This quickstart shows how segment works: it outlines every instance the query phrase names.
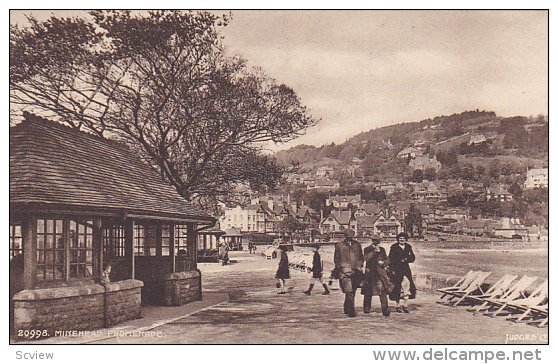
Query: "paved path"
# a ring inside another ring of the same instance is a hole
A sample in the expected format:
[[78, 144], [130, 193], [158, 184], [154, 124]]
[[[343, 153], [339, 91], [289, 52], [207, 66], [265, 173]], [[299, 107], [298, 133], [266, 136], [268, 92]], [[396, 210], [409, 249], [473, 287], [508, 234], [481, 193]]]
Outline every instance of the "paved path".
[[529, 334], [529, 340], [514, 343], [546, 343], [548, 330], [524, 324], [513, 323], [501, 318], [490, 318], [483, 316], [475, 316], [463, 307], [447, 307], [436, 303], [437, 296], [420, 292], [417, 299], [412, 301], [411, 314], [394, 314], [385, 319], [379, 312], [377, 297], [373, 300], [374, 312], [369, 315], [362, 314], [362, 296], [358, 293], [357, 304], [359, 315], [355, 318], [348, 318], [342, 312], [343, 295], [337, 289], [329, 296], [321, 296], [322, 288], [317, 286], [311, 297], [301, 293], [307, 286], [309, 275], [291, 270], [292, 279], [287, 284], [293, 288], [288, 295], [276, 295], [274, 277], [277, 261], [267, 261], [259, 255], [255, 256], [244, 253], [232, 253], [230, 257], [238, 263], [224, 267], [214, 264], [202, 264], [204, 291], [230, 293], [232, 300], [209, 307], [193, 314], [156, 327], [159, 336], [148, 339], [142, 338], [126, 338], [105, 340], [101, 343], [209, 343], [219, 344], [234, 343], [287, 343], [291, 344], [314, 343], [345, 343], [388, 344], [421, 343], [425, 344], [476, 343], [506, 343], [506, 334]]

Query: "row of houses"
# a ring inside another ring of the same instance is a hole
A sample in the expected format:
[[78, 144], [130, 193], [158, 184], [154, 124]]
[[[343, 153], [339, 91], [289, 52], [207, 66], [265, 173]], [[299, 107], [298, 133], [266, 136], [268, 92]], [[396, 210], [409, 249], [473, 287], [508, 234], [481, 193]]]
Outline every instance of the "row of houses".
[[386, 209], [376, 214], [370, 215], [356, 215], [351, 211], [332, 211], [330, 215], [321, 220], [319, 228], [322, 234], [329, 234], [343, 231], [348, 228], [353, 229], [358, 236], [368, 236], [372, 234], [377, 234], [386, 237], [392, 237], [403, 231], [403, 226], [401, 218], [394, 213]]
[[278, 234], [283, 232], [283, 226], [282, 222], [289, 216], [294, 218], [301, 223], [307, 226], [311, 226], [316, 224], [318, 220], [317, 213], [310, 207], [303, 205], [292, 204], [273, 197], [258, 197], [252, 199], [250, 204], [243, 206], [239, 205], [232, 207], [223, 207], [221, 216], [219, 220], [221, 228], [230, 229], [236, 228], [243, 232], [254, 232], [261, 233]]

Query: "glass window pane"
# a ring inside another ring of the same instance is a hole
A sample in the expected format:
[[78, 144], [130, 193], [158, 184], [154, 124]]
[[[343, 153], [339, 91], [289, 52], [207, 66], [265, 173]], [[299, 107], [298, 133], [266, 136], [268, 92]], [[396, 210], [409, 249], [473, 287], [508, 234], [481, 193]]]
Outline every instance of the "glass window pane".
[[46, 243], [45, 247], [46, 249], [50, 249], [54, 248], [54, 236], [52, 235], [46, 235]]
[[60, 249], [64, 249], [64, 241], [63, 236], [61, 236], [57, 235], [56, 239], [57, 243], [57, 248]]
[[46, 232], [49, 233], [54, 233], [54, 221], [52, 220], [46, 220]]
[[44, 224], [45, 224], [44, 220], [40, 219], [38, 219], [37, 222], [37, 232], [39, 233], [43, 233], [44, 231]]

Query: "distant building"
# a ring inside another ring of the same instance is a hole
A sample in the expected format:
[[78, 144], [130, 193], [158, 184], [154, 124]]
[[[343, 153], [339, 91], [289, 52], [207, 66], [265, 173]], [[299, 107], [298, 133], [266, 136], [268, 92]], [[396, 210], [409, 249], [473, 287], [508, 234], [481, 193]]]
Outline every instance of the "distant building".
[[326, 166], [322, 166], [317, 169], [315, 174], [317, 178], [318, 177], [332, 177], [334, 173], [334, 169], [332, 167]]
[[397, 158], [400, 159], [416, 158], [418, 155], [422, 155], [422, 151], [418, 148], [414, 147], [408, 147], [406, 148], [405, 148], [397, 154]]
[[375, 234], [375, 227], [374, 223], [375, 223], [377, 219], [373, 216], [359, 215], [360, 216], [355, 216], [357, 229], [356, 227], [355, 233], [360, 236], [369, 236], [373, 234]]
[[380, 235], [384, 237], [390, 237], [394, 236], [403, 231], [402, 222], [393, 214], [388, 211], [384, 211], [374, 217], [373, 227], [374, 225], [374, 233]]
[[470, 137], [468, 144], [469, 145], [474, 145], [481, 144], [487, 141], [487, 138], [482, 134], [472, 134]]
[[409, 167], [413, 170], [425, 170], [429, 168], [433, 168], [436, 172], [440, 170], [442, 166], [440, 162], [438, 161], [436, 157], [431, 157], [423, 155], [420, 155], [409, 161]]
[[513, 199], [513, 195], [509, 192], [505, 186], [501, 185], [495, 185], [488, 187], [485, 192], [486, 201], [496, 201], [503, 202], [510, 201]]
[[411, 198], [416, 201], [423, 202], [442, 202], [447, 200], [448, 193], [433, 182], [423, 182], [415, 185], [414, 190], [411, 194]]
[[363, 203], [358, 207], [357, 207], [354, 213], [355, 216], [373, 216], [377, 214], [381, 211], [381, 207], [379, 204], [371, 203]]
[[226, 230], [231, 229], [238, 229], [243, 232], [257, 232], [264, 229], [261, 223], [264, 213], [259, 204], [255, 204], [253, 205], [249, 205], [245, 207], [238, 206], [232, 207], [224, 207], [224, 213], [220, 219], [220, 224], [221, 228]]
[[326, 205], [332, 206], [336, 209], [344, 210], [348, 209], [350, 204], [354, 208], [358, 208], [362, 202], [361, 194], [356, 195], [339, 195], [331, 196], [326, 199]]
[[539, 168], [537, 169], [531, 169], [527, 171], [527, 177], [524, 185], [525, 189], [530, 189], [543, 187], [548, 188], [548, 168]]
[[493, 229], [493, 234], [495, 237], [512, 238], [520, 237], [523, 239], [527, 239], [528, 235], [529, 235], [529, 231], [524, 225], [520, 223], [519, 219], [515, 218], [503, 217], [502, 219], [501, 226]]
[[350, 211], [332, 211], [330, 215], [322, 220], [320, 223], [320, 231], [322, 234], [326, 233], [337, 232], [345, 230], [346, 228], [350, 228], [356, 231], [357, 227], [357, 222], [353, 215]]

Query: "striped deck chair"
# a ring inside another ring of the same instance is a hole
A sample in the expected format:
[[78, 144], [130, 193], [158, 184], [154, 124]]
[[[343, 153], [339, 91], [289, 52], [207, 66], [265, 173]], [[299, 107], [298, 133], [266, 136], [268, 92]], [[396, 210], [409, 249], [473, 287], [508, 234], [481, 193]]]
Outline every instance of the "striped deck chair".
[[442, 299], [449, 294], [448, 293], [456, 291], [463, 290], [469, 286], [470, 284], [478, 274], [481, 271], [477, 271], [471, 270], [468, 272], [462, 277], [452, 286], [441, 288], [435, 289], [443, 295], [439, 298]]
[[476, 304], [482, 303], [486, 299], [492, 298], [493, 299], [500, 298], [509, 288], [517, 278], [517, 275], [506, 274], [496, 282], [489, 287], [484, 293], [472, 294], [465, 298], [467, 302], [473, 306]]
[[[536, 281], [537, 277], [524, 276], [511, 286], [501, 297], [497, 298], [489, 298], [484, 300], [483, 304], [476, 309], [474, 313], [478, 313], [481, 311], [488, 311], [492, 309], [492, 308], [497, 307], [497, 311], [501, 311], [499, 310], [503, 305], [520, 298], [526, 298], [525, 292], [530, 285], [535, 281]], [[486, 314], [490, 314], [489, 312]]]
[[479, 294], [486, 294], [482, 287], [487, 278], [491, 275], [492, 272], [483, 272], [481, 271], [471, 283], [467, 288], [461, 291], [456, 291], [449, 293], [452, 297], [448, 300], [450, 301], [454, 299], [458, 300], [454, 302], [448, 302], [455, 306], [456, 306], [466, 299], [468, 297], [472, 295], [479, 291]]

